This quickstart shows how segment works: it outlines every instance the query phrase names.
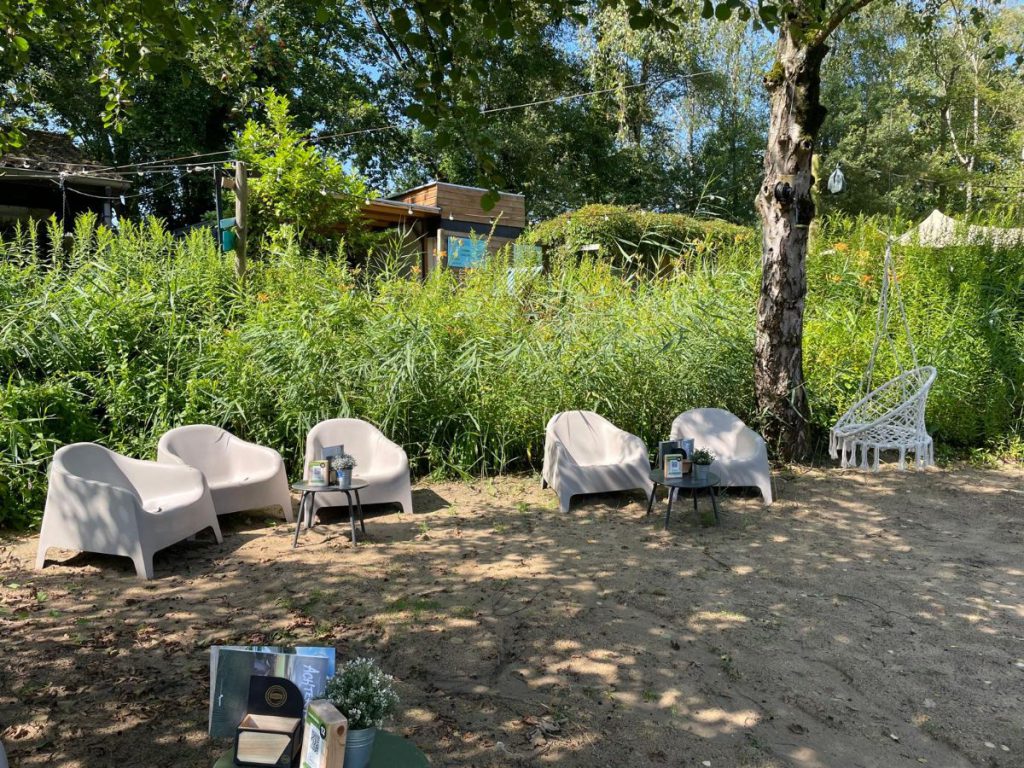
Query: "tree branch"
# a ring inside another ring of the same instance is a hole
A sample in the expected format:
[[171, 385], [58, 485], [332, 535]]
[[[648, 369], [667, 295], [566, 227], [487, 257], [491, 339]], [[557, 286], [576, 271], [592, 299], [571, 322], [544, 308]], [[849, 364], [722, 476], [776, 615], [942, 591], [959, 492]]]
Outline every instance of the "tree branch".
[[403, 57], [399, 51], [395, 43], [383, 27], [375, 11], [366, 0], [359, 0], [360, 4], [364, 11], [370, 19], [376, 31], [383, 39], [386, 45], [391, 52], [400, 67], [406, 67], [412, 57], [410, 52], [405, 48], [407, 57]]
[[846, 2], [841, 3], [829, 18], [825, 25], [812, 40], [811, 45], [816, 46], [824, 44], [829, 36], [840, 26], [845, 19], [870, 4], [874, 0], [846, 0]]

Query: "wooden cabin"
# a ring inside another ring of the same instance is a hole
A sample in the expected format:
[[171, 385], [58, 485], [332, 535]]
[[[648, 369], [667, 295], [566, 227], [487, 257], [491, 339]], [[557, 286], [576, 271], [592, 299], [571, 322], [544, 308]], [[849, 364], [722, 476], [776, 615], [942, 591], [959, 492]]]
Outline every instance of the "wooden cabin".
[[26, 131], [23, 145], [0, 157], [0, 229], [11, 229], [17, 222], [40, 221], [55, 215], [69, 229], [77, 215], [90, 211], [95, 212], [102, 223], [110, 225], [114, 217], [114, 202], [130, 185], [116, 174], [104, 174], [99, 170], [104, 167], [87, 159], [67, 134], [32, 130]]
[[402, 228], [408, 231], [418, 253], [421, 272], [424, 276], [440, 266], [456, 269], [470, 268], [482, 264], [488, 252], [492, 253], [520, 236], [526, 225], [525, 197], [521, 194], [502, 192], [495, 206], [489, 212], [482, 208], [481, 199], [486, 189], [434, 181], [385, 198], [367, 201], [360, 209], [364, 220], [373, 229]]

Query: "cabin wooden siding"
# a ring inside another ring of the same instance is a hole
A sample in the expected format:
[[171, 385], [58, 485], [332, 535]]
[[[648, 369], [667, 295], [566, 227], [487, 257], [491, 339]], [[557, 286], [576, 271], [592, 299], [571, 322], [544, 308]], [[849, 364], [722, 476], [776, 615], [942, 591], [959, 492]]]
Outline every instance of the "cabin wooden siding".
[[500, 193], [498, 201], [491, 210], [485, 211], [481, 205], [481, 197], [486, 193], [485, 189], [436, 182], [395, 195], [392, 199], [414, 204], [439, 207], [441, 219], [452, 219], [477, 223], [488, 222], [493, 218], [497, 224], [523, 229], [526, 225], [525, 199], [522, 195], [510, 193]]

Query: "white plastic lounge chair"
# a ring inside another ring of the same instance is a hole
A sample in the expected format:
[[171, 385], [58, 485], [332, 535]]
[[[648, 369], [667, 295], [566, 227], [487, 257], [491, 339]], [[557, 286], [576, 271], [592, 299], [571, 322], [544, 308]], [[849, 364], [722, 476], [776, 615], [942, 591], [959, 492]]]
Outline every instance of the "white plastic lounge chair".
[[218, 427], [207, 425], [189, 425], [170, 430], [161, 437], [158, 445], [157, 460], [162, 463], [190, 466], [202, 471], [210, 489], [216, 511], [219, 515], [279, 505], [287, 522], [292, 522], [294, 518], [287, 476], [282, 458], [276, 450], [245, 441]]
[[603, 417], [592, 411], [568, 411], [554, 415], [547, 424], [542, 479], [542, 483], [553, 488], [558, 496], [561, 512], [568, 512], [572, 497], [579, 494], [610, 492], [640, 488], [649, 496], [654, 485], [650, 477], [651, 466], [647, 447], [640, 438], [618, 428]]
[[35, 567], [44, 568], [46, 551], [52, 547], [132, 557], [138, 576], [147, 579], [153, 578], [153, 556], [155, 552], [189, 537], [208, 527], [213, 529], [218, 544], [223, 541], [210, 493], [203, 475], [196, 469], [128, 458], [93, 443], [77, 443], [60, 448], [55, 454], [49, 475], [49, 485]]
[[905, 469], [907, 452], [914, 452], [915, 468], [919, 470], [934, 464], [933, 441], [926, 428], [925, 415], [927, 397], [937, 375], [936, 367], [924, 366], [908, 371], [871, 392], [856, 403], [839, 419], [830, 435], [830, 453], [833, 458], [840, 458], [842, 468], [857, 466], [857, 449], [861, 451], [860, 469], [869, 469], [869, 451], [874, 449], [874, 459], [870, 466], [875, 471], [879, 470], [880, 451], [888, 449], [899, 450], [899, 470]]
[[[363, 420], [350, 418], [324, 420], [312, 428], [307, 436], [303, 478], [308, 478], [309, 462], [322, 458], [324, 447], [341, 445], [346, 453], [353, 456], [357, 463], [353, 475], [368, 482], [368, 487], [358, 493], [363, 504], [399, 503], [405, 513], [413, 513], [409, 462], [405, 449], [390, 440], [375, 426]], [[324, 506], [347, 504], [344, 493], [315, 493], [314, 509]]]
[[721, 478], [720, 485], [726, 487], [757, 487], [761, 492], [765, 505], [770, 505], [773, 500], [770, 468], [765, 441], [734, 414], [719, 408], [690, 409], [679, 415], [673, 422], [671, 429], [671, 439], [694, 438], [696, 448], [706, 448], [715, 454], [716, 458], [709, 470]]

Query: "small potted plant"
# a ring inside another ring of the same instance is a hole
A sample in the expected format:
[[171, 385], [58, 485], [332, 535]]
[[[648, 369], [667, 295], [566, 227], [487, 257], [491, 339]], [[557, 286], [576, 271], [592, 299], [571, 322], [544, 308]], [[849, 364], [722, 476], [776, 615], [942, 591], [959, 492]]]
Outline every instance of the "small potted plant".
[[383, 725], [384, 720], [395, 712], [399, 699], [393, 688], [393, 677], [383, 672], [373, 659], [357, 658], [345, 663], [337, 674], [327, 682], [325, 693], [327, 699], [347, 718], [349, 730], [347, 737], [344, 764], [345, 768], [366, 768], [370, 761], [377, 729]]
[[694, 479], [698, 481], [706, 481], [708, 473], [708, 468], [715, 459], [715, 455], [709, 449], [701, 448], [693, 451], [692, 456]]
[[337, 484], [341, 487], [351, 486], [353, 470], [357, 463], [354, 457], [348, 454], [343, 454], [331, 458], [331, 468], [336, 472], [337, 480]]

